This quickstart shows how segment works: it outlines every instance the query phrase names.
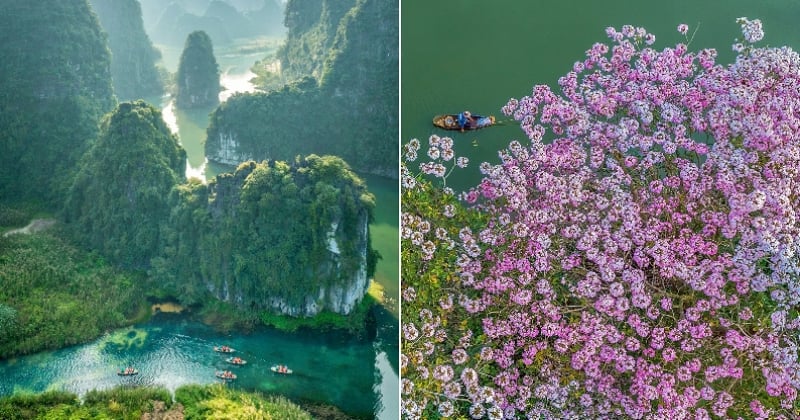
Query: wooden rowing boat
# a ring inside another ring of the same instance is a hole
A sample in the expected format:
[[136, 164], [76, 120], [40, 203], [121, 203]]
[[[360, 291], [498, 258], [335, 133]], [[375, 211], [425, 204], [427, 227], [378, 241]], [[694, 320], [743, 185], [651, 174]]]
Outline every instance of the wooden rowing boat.
[[[447, 114], [443, 115], [438, 115], [433, 118], [433, 124], [438, 127], [447, 130], [462, 130], [462, 129], [458, 122], [458, 114]], [[470, 121], [463, 128], [465, 130], [475, 130], [493, 125], [497, 122], [494, 116], [488, 116], [472, 115]]]

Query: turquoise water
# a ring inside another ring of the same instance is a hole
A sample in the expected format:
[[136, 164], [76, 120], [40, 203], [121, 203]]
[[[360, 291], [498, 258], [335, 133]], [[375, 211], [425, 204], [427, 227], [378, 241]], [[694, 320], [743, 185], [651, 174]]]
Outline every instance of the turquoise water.
[[607, 26], [620, 27], [625, 24], [643, 26], [656, 35], [655, 48], [659, 49], [686, 40], [675, 30], [678, 24], [685, 23], [697, 31], [689, 49], [717, 48], [720, 62], [730, 62], [734, 56], [730, 47], [741, 32], [734, 19], [743, 16], [762, 19], [766, 35], [760, 44], [800, 46], [800, 32], [796, 28], [800, 13], [800, 3], [792, 0], [705, 0], [641, 1], [619, 0], [573, 2], [446, 0], [431, 2], [420, 0], [404, 0], [402, 4], [401, 35], [401, 138], [404, 143], [413, 138], [426, 140], [431, 133], [452, 136], [456, 143], [456, 153], [470, 157], [472, 162], [470, 170], [458, 172], [447, 183], [459, 189], [474, 185], [479, 179], [478, 164], [483, 161], [498, 162], [497, 151], [507, 145], [511, 139], [526, 140], [517, 124], [512, 122], [474, 132], [448, 132], [433, 128], [431, 120], [434, 115], [459, 112], [466, 109], [478, 114], [493, 114], [505, 120], [499, 109], [512, 97], [527, 96], [535, 83], [556, 86], [557, 79], [570, 70], [574, 62], [581, 59], [594, 42], [607, 42], [604, 30]]
[[[202, 324], [188, 320], [184, 315], [159, 314], [146, 324], [112, 332], [88, 344], [0, 361], [0, 394], [7, 395], [17, 391], [40, 392], [51, 389], [70, 390], [80, 395], [93, 388], [107, 388], [119, 385], [160, 385], [172, 390], [183, 384], [194, 383], [206, 384], [216, 382], [215, 371], [227, 369], [232, 371], [239, 377], [228, 385], [240, 389], [280, 394], [298, 401], [310, 401], [336, 405], [352, 416], [395, 418], [388, 409], [397, 410], [388, 399], [396, 399], [396, 394], [382, 394], [398, 389], [382, 382], [397, 382], [396, 361], [396, 328], [383, 327], [375, 341], [361, 340], [339, 334], [299, 333], [290, 334], [263, 327], [248, 335], [223, 335]], [[236, 354], [249, 362], [244, 366], [234, 366], [224, 362], [226, 356], [211, 349], [222, 344], [236, 348]], [[279, 375], [268, 370], [273, 364], [286, 364], [295, 372], [291, 375]], [[130, 365], [141, 371], [138, 376], [120, 377], [115, 371]]]
[[[0, 396], [19, 391], [41, 392], [50, 389], [62, 389], [82, 394], [91, 389], [103, 389], [122, 384], [139, 385], [162, 385], [172, 390], [183, 384], [216, 382], [214, 371], [225, 369], [233, 370], [239, 378], [229, 385], [237, 388], [280, 394], [298, 401], [309, 401], [335, 405], [350, 415], [367, 418], [396, 419], [399, 412], [399, 346], [397, 301], [399, 294], [398, 181], [375, 176], [361, 175], [376, 198], [375, 217], [370, 229], [373, 247], [383, 255], [376, 268], [375, 281], [382, 286], [391, 303], [375, 308], [376, 320], [374, 340], [362, 340], [335, 333], [301, 332], [289, 334], [266, 328], [260, 329], [251, 334], [221, 335], [203, 325], [178, 315], [158, 314], [147, 324], [112, 332], [88, 344], [0, 361]], [[187, 151], [187, 176], [209, 178], [233, 168], [206, 162], [203, 146], [210, 108], [184, 111], [172, 107], [170, 97], [148, 98], [149, 102], [160, 105], [166, 121]], [[230, 48], [217, 56], [223, 71], [222, 84], [233, 90], [248, 91], [249, 66], [266, 52], [239, 54], [237, 49]], [[249, 362], [246, 366], [233, 366], [224, 362], [224, 356], [211, 350], [214, 345], [228, 345], [240, 350], [237, 354]], [[273, 364], [287, 364], [295, 373], [290, 376], [273, 374], [269, 369]], [[167, 49], [164, 53], [164, 63], [174, 71], [179, 51]], [[119, 377], [115, 372], [128, 365], [136, 367], [141, 373], [133, 377]]]

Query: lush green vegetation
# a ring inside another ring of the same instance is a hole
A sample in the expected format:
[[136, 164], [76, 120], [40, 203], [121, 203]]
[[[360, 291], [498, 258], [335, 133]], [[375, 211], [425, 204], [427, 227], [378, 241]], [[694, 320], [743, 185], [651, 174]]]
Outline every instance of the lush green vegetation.
[[[398, 48], [397, 3], [372, 0], [329, 2], [317, 1], [291, 1], [287, 3], [285, 21], [289, 30], [286, 43], [275, 56], [280, 62], [280, 74], [276, 74], [277, 68], [266, 69], [264, 63], [271, 62], [270, 57], [254, 67], [256, 79], [269, 93], [235, 95], [213, 113], [207, 136], [206, 152], [210, 159], [225, 161], [233, 139], [239, 156], [248, 156], [258, 159], [290, 160], [295, 156], [313, 153], [339, 155], [359, 171], [397, 177], [398, 95]], [[291, 81], [285, 88], [275, 90], [276, 84]]]
[[113, 262], [130, 268], [147, 268], [151, 259], [159, 253], [161, 224], [165, 223], [170, 212], [168, 199], [171, 189], [184, 179], [186, 154], [165, 124], [158, 109], [141, 101], [130, 103], [122, 103], [103, 122], [99, 138], [83, 159], [80, 170], [71, 189], [65, 208], [66, 219], [74, 228], [74, 236], [91, 248], [99, 251]]
[[[223, 175], [207, 186], [184, 178], [186, 155], [166, 126], [158, 109], [141, 101], [122, 103], [101, 121], [101, 115], [114, 107], [107, 40], [86, 0], [28, 2], [13, 2], [0, 17], [0, 51], [4, 59], [0, 64], [0, 137], [5, 151], [0, 160], [0, 232], [25, 225], [41, 210], [64, 223], [46, 233], [0, 237], [0, 357], [65, 346], [97, 337], [105, 330], [129, 324], [147, 316], [143, 296], [174, 297], [195, 307], [211, 300], [208, 295], [230, 302], [243, 313], [242, 318], [256, 320], [266, 309], [293, 307], [324, 305], [319, 289], [347, 288], [365, 262], [370, 276], [377, 257], [363, 231], [370, 217], [374, 198], [340, 158], [313, 155], [289, 162], [248, 163], [235, 173]], [[200, 49], [211, 49], [208, 37], [198, 32]], [[338, 253], [329, 249], [332, 239], [338, 244]], [[21, 46], [42, 44], [36, 51]]]
[[94, 339], [106, 330], [130, 324], [148, 314], [142, 297], [147, 289], [147, 282], [142, 276], [119, 272], [95, 254], [85, 252], [69, 243], [61, 230], [54, 228], [49, 231], [30, 235], [18, 234], [0, 238], [0, 309], [0, 358], [70, 345]]
[[62, 200], [77, 162], [97, 133], [97, 120], [114, 106], [109, 67], [110, 60], [104, 33], [85, 0], [43, 0], [32, 2], [19, 1], [5, 2], [0, 18], [0, 75], [0, 142], [3, 152], [0, 156], [0, 197], [30, 198], [45, 201], [53, 208]]
[[285, 9], [284, 24], [288, 30], [287, 40], [280, 50], [276, 54], [276, 58], [282, 62], [282, 72], [290, 79], [310, 76], [320, 79], [322, 75], [325, 60], [329, 56], [343, 17], [356, 5], [356, 0], [331, 1], [323, 0], [311, 0], [297, 1], [288, 1]]
[[87, 393], [82, 403], [75, 394], [59, 391], [50, 391], [40, 394], [18, 394], [13, 396], [0, 398], [0, 418], [9, 420], [24, 419], [80, 419], [97, 418], [120, 419], [161, 418], [166, 414], [171, 418], [202, 419], [214, 418], [221, 419], [312, 419], [311, 415], [285, 398], [232, 390], [220, 384], [202, 386], [198, 385], [186, 385], [176, 389], [174, 404], [170, 392], [162, 387], [121, 387], [100, 391], [95, 390]]
[[209, 36], [203, 31], [193, 31], [187, 38], [180, 60], [176, 78], [176, 105], [183, 108], [212, 105], [218, 103], [218, 94], [221, 89], [219, 68], [214, 55], [212, 42]]
[[108, 36], [108, 45], [111, 51], [111, 71], [115, 93], [120, 100], [133, 100], [155, 95], [160, 95], [163, 91], [161, 74], [155, 66], [155, 62], [161, 57], [160, 53], [152, 44], [144, 29], [141, 10], [138, 0], [91, 0], [91, 4]]
[[[315, 297], [320, 289], [349, 284], [363, 262], [361, 252], [369, 246], [362, 230], [371, 216], [374, 200], [361, 179], [357, 177], [340, 158], [312, 155], [289, 164], [284, 162], [243, 163], [234, 173], [221, 175], [207, 185], [191, 181], [176, 188], [171, 195], [171, 212], [169, 221], [163, 229], [163, 255], [153, 261], [152, 274], [163, 284], [173, 288], [177, 297], [186, 305], [204, 301], [209, 290], [220, 299], [233, 302], [239, 307], [259, 311], [272, 308], [268, 303], [273, 299], [280, 299], [290, 306], [304, 305], [309, 296]], [[333, 235], [339, 246], [339, 255], [332, 253], [328, 247], [329, 233], [334, 222], [337, 226]], [[375, 252], [368, 249], [369, 267], [374, 267]]]
[[209, 386], [189, 385], [177, 389], [175, 395], [176, 401], [184, 406], [184, 412], [187, 419], [227, 418], [234, 419], [251, 419], [255, 418], [270, 419], [284, 419], [288, 420], [312, 418], [310, 414], [283, 397], [267, 396], [257, 393], [246, 393], [230, 389], [218, 384]]
[[347, 331], [354, 334], [364, 334], [367, 319], [374, 305], [378, 303], [374, 297], [367, 294], [351, 313], [347, 315], [344, 315], [325, 310], [313, 317], [290, 317], [267, 312], [261, 314], [260, 319], [264, 324], [274, 327], [283, 331], [293, 332], [303, 328], [318, 330], [340, 330]]

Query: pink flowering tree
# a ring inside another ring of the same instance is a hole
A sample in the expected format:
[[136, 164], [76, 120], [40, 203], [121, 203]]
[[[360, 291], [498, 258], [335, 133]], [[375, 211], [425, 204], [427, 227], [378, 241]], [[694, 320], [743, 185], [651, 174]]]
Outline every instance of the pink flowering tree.
[[[596, 43], [559, 82], [559, 93], [539, 84], [528, 97], [510, 100], [502, 111], [518, 120], [530, 143], [513, 142], [499, 153], [499, 165], [481, 164], [484, 177], [478, 186], [456, 197], [446, 189], [438, 189], [409, 168], [421, 146], [416, 140], [407, 145], [403, 173], [403, 283], [402, 404], [404, 418], [465, 415], [475, 418], [715, 418], [800, 418], [798, 344], [800, 340], [800, 130], [800, 57], [792, 49], [756, 46], [764, 36], [760, 21], [740, 18], [743, 36], [733, 47], [738, 55], [733, 65], [718, 65], [713, 48], [691, 53], [683, 43], [659, 51], [651, 47], [656, 38], [641, 28], [606, 29], [612, 45]], [[432, 136], [421, 174], [446, 179], [450, 168], [467, 164], [456, 159], [450, 139]], [[678, 31], [687, 36], [689, 27], [679, 24]]]

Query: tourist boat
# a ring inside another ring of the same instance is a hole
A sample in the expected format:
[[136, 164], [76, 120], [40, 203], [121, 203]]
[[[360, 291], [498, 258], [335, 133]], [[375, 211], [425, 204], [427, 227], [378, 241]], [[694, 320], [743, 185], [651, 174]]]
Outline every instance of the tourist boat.
[[125, 368], [127, 369], [122, 369], [116, 373], [120, 376], [134, 376], [139, 374], [139, 371], [133, 368]]
[[286, 366], [284, 365], [275, 365], [270, 368], [273, 372], [281, 374], [285, 374], [288, 375], [293, 373], [293, 371]]
[[[433, 118], [433, 124], [440, 128], [448, 130], [462, 130], [458, 123], [458, 114], [447, 114], [445, 115], [438, 115]], [[494, 116], [488, 116], [472, 115], [472, 123], [464, 127], [464, 130], [475, 130], [493, 125], [497, 122]]]
[[247, 364], [247, 361], [242, 359], [238, 357], [228, 357], [226, 360], [228, 363], [236, 365], [243, 365]]
[[228, 346], [214, 346], [213, 349], [215, 352], [226, 353], [232, 353], [236, 350]]
[[226, 380], [234, 380], [238, 377], [233, 373], [229, 371], [215, 371], [215, 376], [221, 379]]

